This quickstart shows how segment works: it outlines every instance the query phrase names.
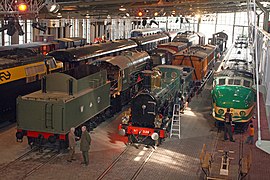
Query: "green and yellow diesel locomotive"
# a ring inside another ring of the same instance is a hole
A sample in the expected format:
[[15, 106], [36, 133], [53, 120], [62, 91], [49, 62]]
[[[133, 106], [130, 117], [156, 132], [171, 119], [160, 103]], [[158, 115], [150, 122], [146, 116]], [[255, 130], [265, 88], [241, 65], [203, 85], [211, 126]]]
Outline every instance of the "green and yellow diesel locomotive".
[[[221, 65], [220, 71], [215, 74], [213, 82], [212, 99], [213, 106], [213, 110], [212, 115], [217, 121], [217, 125], [221, 125], [224, 121], [224, 115], [227, 108], [231, 109], [232, 116], [232, 120], [235, 124], [235, 129], [240, 131], [244, 130], [247, 126], [246, 125], [253, 117], [253, 113], [255, 108], [256, 94], [253, 85], [254, 83], [252, 70], [253, 70], [252, 64], [252, 60], [249, 56], [247, 42], [246, 40], [241, 43], [246, 45], [240, 47], [236, 46], [232, 47], [230, 53], [226, 56]], [[238, 41], [236, 45], [240, 43]]]
[[255, 106], [256, 95], [254, 89], [252, 88], [253, 82], [253, 75], [247, 72], [236, 70], [224, 70], [215, 75], [213, 83], [212, 97], [213, 101], [213, 117], [218, 121], [224, 121], [224, 115], [227, 108], [230, 108], [233, 114], [232, 119], [233, 122], [240, 123], [247, 122], [251, 120]]

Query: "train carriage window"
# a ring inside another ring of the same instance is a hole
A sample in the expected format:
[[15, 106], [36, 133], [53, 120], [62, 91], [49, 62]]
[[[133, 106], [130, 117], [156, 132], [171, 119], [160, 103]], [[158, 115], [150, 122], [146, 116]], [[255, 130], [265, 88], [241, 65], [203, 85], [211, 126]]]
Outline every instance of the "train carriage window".
[[36, 81], [36, 80], [41, 78], [44, 75], [45, 69], [43, 64], [39, 64], [41, 65], [33, 66], [25, 68], [26, 78], [26, 82], [28, 83]]
[[244, 84], [242, 84], [246, 87], [250, 87], [250, 81], [244, 80]]
[[234, 85], [240, 85], [241, 84], [241, 80], [239, 79], [235, 79], [234, 81]]
[[233, 85], [233, 79], [228, 79], [228, 83], [229, 85]]
[[44, 66], [43, 64], [39, 64], [41, 65], [33, 66], [25, 68], [26, 74], [26, 76], [31, 76], [36, 75], [40, 73], [43, 73], [45, 71]]
[[223, 79], [219, 79], [219, 85], [225, 85], [225, 78]]

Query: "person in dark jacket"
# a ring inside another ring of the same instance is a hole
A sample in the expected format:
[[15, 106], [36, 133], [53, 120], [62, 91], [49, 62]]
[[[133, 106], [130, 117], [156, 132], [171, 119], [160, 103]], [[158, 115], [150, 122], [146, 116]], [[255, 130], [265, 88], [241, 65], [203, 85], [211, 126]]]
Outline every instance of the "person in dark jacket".
[[86, 129], [86, 126], [82, 126], [82, 132], [80, 145], [80, 149], [82, 152], [83, 160], [85, 160], [81, 163], [84, 164], [86, 165], [84, 166], [88, 166], [89, 162], [89, 159], [88, 152], [90, 148], [91, 142], [91, 138], [89, 133]]
[[232, 129], [232, 125], [231, 127], [232, 119], [232, 114], [230, 112], [230, 108], [227, 108], [227, 111], [224, 116], [224, 122], [225, 120], [224, 125], [224, 140], [228, 140], [227, 134], [228, 132], [229, 137], [231, 142], [236, 142], [233, 140]]
[[69, 156], [67, 161], [69, 162], [73, 162], [71, 161], [76, 159], [74, 159], [75, 149], [76, 143], [76, 139], [79, 139], [79, 137], [76, 137], [74, 133], [75, 132], [75, 128], [73, 126], [70, 130], [69, 135], [68, 133], [69, 147]]

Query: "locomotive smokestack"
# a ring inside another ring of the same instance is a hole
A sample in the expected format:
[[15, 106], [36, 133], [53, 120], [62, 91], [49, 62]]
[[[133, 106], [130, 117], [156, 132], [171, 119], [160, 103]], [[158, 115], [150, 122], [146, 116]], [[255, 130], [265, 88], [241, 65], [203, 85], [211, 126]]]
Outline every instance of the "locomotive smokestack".
[[153, 73], [154, 72], [149, 70], [145, 70], [142, 72], [144, 77], [143, 80], [143, 85], [144, 89], [146, 89], [150, 91], [151, 91], [151, 77]]
[[42, 93], [46, 93], [46, 78], [45, 75], [42, 79]]

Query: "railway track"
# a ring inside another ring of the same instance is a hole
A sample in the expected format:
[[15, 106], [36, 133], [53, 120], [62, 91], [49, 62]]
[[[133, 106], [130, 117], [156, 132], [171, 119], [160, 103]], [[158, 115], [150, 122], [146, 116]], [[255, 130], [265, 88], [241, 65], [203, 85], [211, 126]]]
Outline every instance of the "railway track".
[[[106, 179], [110, 179], [110, 177], [115, 177], [115, 176], [117, 172], [117, 176], [121, 179], [128, 179], [135, 180], [143, 169], [155, 151], [155, 149], [153, 148], [147, 148], [145, 147], [140, 150], [136, 149], [138, 148], [133, 148], [130, 146], [128, 146], [113, 162], [109, 165], [97, 179], [98, 180]], [[121, 172], [120, 174], [118, 173]]]
[[60, 154], [57, 150], [48, 149], [44, 149], [41, 153], [38, 148], [34, 148], [24, 154], [13, 161], [7, 164], [3, 167], [0, 169], [0, 173], [2, 177], [5, 177], [5, 179], [18, 179], [22, 180], [26, 178], [35, 172], [39, 169], [53, 160]]

